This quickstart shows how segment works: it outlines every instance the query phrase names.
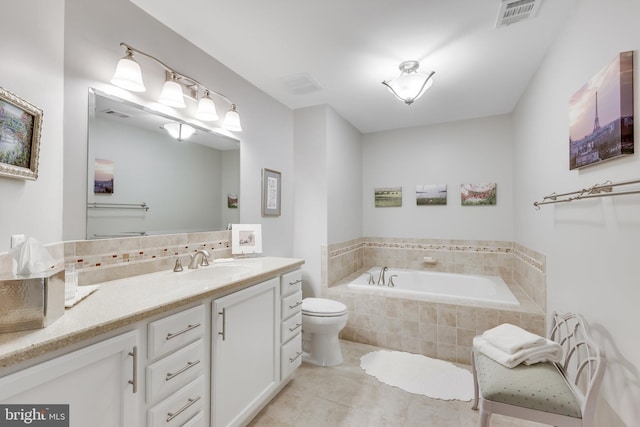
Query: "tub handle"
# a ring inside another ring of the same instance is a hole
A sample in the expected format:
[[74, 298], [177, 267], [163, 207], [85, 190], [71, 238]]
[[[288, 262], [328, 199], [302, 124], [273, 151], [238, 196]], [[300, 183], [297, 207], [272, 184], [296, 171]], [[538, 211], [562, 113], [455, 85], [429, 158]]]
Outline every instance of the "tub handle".
[[372, 273], [371, 272], [367, 272], [365, 273], [369, 275], [368, 282], [368, 284], [373, 285], [375, 284], [374, 278]]
[[389, 277], [389, 281], [387, 286], [392, 287], [396, 286], [395, 285], [394, 281], [393, 280], [394, 277], [399, 277], [396, 275], [392, 275]]

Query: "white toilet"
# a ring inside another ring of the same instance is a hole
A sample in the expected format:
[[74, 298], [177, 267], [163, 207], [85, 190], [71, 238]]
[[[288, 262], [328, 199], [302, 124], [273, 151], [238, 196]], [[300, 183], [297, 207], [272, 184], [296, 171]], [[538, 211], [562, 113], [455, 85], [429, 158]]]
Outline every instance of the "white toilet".
[[343, 363], [343, 359], [339, 339], [339, 333], [345, 327], [348, 317], [347, 307], [343, 303], [333, 300], [318, 298], [304, 298], [302, 304], [302, 339], [303, 361], [320, 366], [335, 366]]

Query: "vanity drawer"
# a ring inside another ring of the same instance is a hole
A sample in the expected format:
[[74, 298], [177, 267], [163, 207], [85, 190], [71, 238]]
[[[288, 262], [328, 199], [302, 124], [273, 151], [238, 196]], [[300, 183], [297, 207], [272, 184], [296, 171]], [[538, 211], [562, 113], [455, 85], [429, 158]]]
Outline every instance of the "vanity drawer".
[[205, 396], [204, 391], [204, 380], [202, 376], [195, 380], [155, 406], [148, 410], [147, 414], [149, 427], [165, 427], [182, 426], [199, 412], [203, 409], [204, 400]]
[[183, 423], [182, 427], [206, 427], [204, 415], [204, 411], [201, 411], [184, 424]]
[[292, 337], [301, 332], [302, 320], [302, 313], [298, 312], [288, 319], [282, 322], [281, 329], [281, 342], [284, 343], [290, 340]]
[[301, 311], [302, 307], [302, 293], [303, 292], [299, 291], [282, 299], [281, 312], [282, 310], [282, 319], [284, 320]]
[[146, 368], [147, 396], [147, 402], [153, 403], [169, 395], [185, 385], [199, 376], [203, 373], [205, 364], [204, 355], [204, 345], [202, 340], [198, 340], [184, 348], [177, 351], [152, 364]]
[[149, 323], [148, 328], [148, 358], [151, 359], [175, 350], [202, 337], [204, 333], [205, 317], [205, 310], [203, 304], [196, 307], [177, 313], [156, 321]]
[[288, 295], [301, 290], [302, 280], [302, 274], [301, 270], [297, 270], [292, 272], [287, 273], [281, 276], [281, 296], [284, 297]]
[[299, 334], [281, 347], [281, 380], [283, 380], [295, 370], [302, 362], [302, 342], [301, 335]]

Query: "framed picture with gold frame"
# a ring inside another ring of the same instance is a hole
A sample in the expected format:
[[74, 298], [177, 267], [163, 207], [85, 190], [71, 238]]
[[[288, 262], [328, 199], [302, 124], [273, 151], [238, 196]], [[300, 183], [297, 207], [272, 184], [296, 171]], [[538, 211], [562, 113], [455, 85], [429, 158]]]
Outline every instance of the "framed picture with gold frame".
[[43, 111], [30, 103], [5, 89], [0, 86], [0, 176], [22, 179], [36, 180], [38, 176], [38, 170], [41, 130], [42, 125]]

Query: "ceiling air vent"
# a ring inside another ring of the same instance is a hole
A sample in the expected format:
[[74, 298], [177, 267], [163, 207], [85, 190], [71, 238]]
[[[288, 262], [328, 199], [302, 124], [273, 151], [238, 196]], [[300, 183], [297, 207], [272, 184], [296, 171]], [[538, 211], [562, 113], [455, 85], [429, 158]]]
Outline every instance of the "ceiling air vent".
[[284, 85], [292, 94], [299, 95], [304, 95], [309, 94], [315, 92], [321, 91], [322, 87], [307, 73], [299, 73], [283, 77], [281, 80]]
[[502, 0], [495, 28], [497, 28], [511, 24], [534, 17], [539, 7], [542, 0]]
[[124, 113], [111, 109], [107, 109], [103, 111], [103, 113], [108, 115], [117, 117], [122, 118], [129, 118], [130, 116]]

